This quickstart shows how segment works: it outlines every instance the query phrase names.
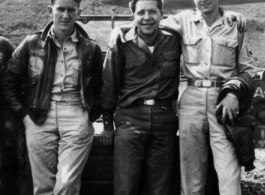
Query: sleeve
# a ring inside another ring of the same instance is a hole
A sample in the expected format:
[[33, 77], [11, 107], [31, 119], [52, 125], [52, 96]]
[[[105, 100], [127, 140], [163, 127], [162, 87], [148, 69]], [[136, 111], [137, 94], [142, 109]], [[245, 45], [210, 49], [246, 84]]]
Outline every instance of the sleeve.
[[108, 49], [104, 63], [103, 68], [103, 83], [101, 95], [101, 104], [104, 110], [108, 110], [115, 111], [115, 110], [117, 106], [118, 97], [120, 86], [121, 80], [122, 68], [121, 64], [122, 64], [121, 60], [120, 51], [118, 51], [119, 55], [118, 56], [113, 52], [109, 49]]
[[182, 32], [182, 21], [181, 23], [183, 12], [181, 12], [179, 13], [174, 15], [170, 15], [165, 19], [163, 19], [160, 23], [159, 27], [162, 29], [175, 31], [179, 33], [180, 35]]
[[[256, 63], [253, 56], [250, 45], [249, 40], [248, 33], [246, 32], [242, 34], [239, 34], [238, 52], [237, 67], [238, 73], [247, 72], [253, 79], [257, 73]], [[242, 38], [239, 37], [241, 36]]]
[[132, 23], [128, 23], [130, 24], [126, 24], [119, 26], [119, 27], [123, 33], [123, 34], [127, 33], [130, 29], [134, 27], [134, 24]]
[[4, 64], [5, 62], [5, 66], [8, 60], [11, 56], [14, 50], [15, 50], [15, 46], [7, 39], [6, 40], [5, 48], [7, 59], [6, 57]]
[[95, 94], [96, 99], [99, 100], [102, 84], [102, 77], [103, 59], [102, 52], [99, 46], [97, 44], [96, 47], [94, 65], [92, 71], [92, 80], [94, 88]]
[[21, 97], [22, 91], [23, 86], [22, 85], [24, 76], [25, 76], [27, 69], [27, 65], [29, 54], [28, 44], [26, 38], [21, 43], [15, 50], [12, 55], [12, 56], [9, 60], [6, 68], [3, 75], [3, 83], [2, 81], [3, 86], [2, 91], [3, 97], [5, 100], [14, 111], [18, 114], [20, 118], [24, 118], [24, 116], [26, 116], [28, 112], [28, 108], [27, 108], [23, 105]]
[[117, 104], [121, 82], [122, 71], [122, 65], [123, 63], [121, 59], [121, 50], [118, 50], [118, 56], [115, 54], [109, 49], [108, 49], [104, 63], [103, 68], [103, 83], [101, 95], [101, 104], [103, 108], [103, 120], [104, 128], [114, 129], [113, 128], [113, 117]]
[[1, 37], [0, 38], [0, 70], [1, 74], [3, 70], [7, 65], [7, 63], [13, 52], [15, 48], [15, 47], [7, 38]]
[[102, 113], [102, 109], [100, 103], [100, 94], [102, 86], [102, 76], [103, 58], [101, 48], [97, 45], [96, 44], [95, 51], [94, 62], [93, 68], [91, 73], [92, 77], [92, 81], [94, 94], [94, 102], [93, 106], [90, 111], [89, 118], [90, 116], [90, 121], [93, 122], [97, 120], [100, 116]]

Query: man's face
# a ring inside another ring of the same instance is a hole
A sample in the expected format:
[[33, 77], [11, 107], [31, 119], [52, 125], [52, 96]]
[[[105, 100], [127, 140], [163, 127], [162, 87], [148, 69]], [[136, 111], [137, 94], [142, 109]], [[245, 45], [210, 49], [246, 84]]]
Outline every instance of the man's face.
[[138, 28], [138, 33], [146, 35], [151, 35], [156, 32], [157, 29], [159, 25], [162, 15], [161, 11], [158, 9], [157, 2], [155, 1], [150, 1], [138, 1], [136, 4], [136, 6], [134, 14], [134, 22], [135, 24]]
[[49, 12], [53, 19], [55, 33], [57, 32], [65, 34], [70, 34], [72, 33], [74, 28], [74, 24], [80, 14], [81, 10], [79, 9], [79, 5], [73, 0], [56, 0], [54, 4], [54, 5], [48, 7]]
[[209, 14], [217, 10], [219, 2], [219, 0], [194, 0], [194, 2], [197, 8], [204, 14]]

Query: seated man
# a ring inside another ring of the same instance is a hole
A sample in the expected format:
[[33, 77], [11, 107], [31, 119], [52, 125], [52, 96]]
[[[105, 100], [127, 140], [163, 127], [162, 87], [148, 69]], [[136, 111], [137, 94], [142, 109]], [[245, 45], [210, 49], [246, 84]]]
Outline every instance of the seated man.
[[180, 38], [178, 34], [158, 29], [159, 23], [162, 17], [162, 0], [132, 0], [130, 6], [131, 10], [133, 14], [135, 27], [131, 28], [125, 36], [126, 42], [118, 44], [118, 56], [114, 54], [111, 50], [108, 50], [103, 69], [103, 78], [102, 101], [104, 126], [104, 130], [101, 136], [101, 141], [107, 145], [112, 143], [113, 125], [113, 113], [118, 108], [115, 118], [114, 155], [114, 195], [136, 195], [138, 192], [143, 195], [160, 195], [169, 193], [169, 186], [176, 148], [176, 134], [178, 126], [178, 119], [173, 109], [172, 102], [178, 98], [180, 50]]

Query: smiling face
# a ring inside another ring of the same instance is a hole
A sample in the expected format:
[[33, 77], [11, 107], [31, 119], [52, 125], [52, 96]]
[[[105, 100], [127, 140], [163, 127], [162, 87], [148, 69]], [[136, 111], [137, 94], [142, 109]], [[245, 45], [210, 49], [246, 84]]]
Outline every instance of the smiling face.
[[218, 11], [219, 1], [220, 0], [194, 0], [194, 2], [197, 8], [204, 14], [209, 14], [215, 12], [217, 9]]
[[153, 1], [149, 0], [151, 1], [138, 1], [136, 4], [134, 15], [134, 22], [137, 27], [138, 27], [138, 31], [139, 35], [150, 36], [156, 33], [160, 21], [162, 17], [162, 13], [159, 9], [157, 3], [157, 1]]
[[73, 0], [56, 0], [54, 4], [53, 5], [48, 7], [48, 10], [53, 19], [54, 25], [54, 30], [56, 35], [58, 34], [62, 34], [70, 36], [73, 33], [74, 27], [75, 22], [80, 14], [81, 10], [79, 8], [79, 4], [77, 3]]

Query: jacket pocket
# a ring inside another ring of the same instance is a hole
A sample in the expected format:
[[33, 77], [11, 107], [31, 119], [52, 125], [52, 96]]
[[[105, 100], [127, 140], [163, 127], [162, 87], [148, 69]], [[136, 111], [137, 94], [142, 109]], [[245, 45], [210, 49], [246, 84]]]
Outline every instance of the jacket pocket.
[[197, 36], [184, 35], [182, 39], [183, 41], [182, 53], [184, 61], [188, 63], [195, 64], [199, 64], [201, 60], [201, 53], [200, 46], [202, 38], [203, 37]]
[[238, 44], [237, 41], [238, 40], [218, 38], [220, 39], [217, 39], [212, 42], [213, 46], [212, 49], [213, 47], [212, 61], [213, 65], [220, 65], [231, 66], [235, 65], [236, 61], [236, 48]]
[[179, 56], [178, 52], [174, 51], [169, 51], [171, 52], [162, 52], [162, 77], [165, 78], [172, 77], [176, 76], [176, 71], [179, 65], [178, 61], [179, 57]]
[[144, 65], [146, 61], [146, 57], [143, 55], [135, 57], [134, 57], [127, 59], [126, 60], [126, 65], [125, 67], [129, 69], [130, 68], [132, 68]]
[[35, 88], [37, 84], [38, 80], [38, 78], [34, 78], [28, 77], [25, 81], [24, 86], [25, 90], [24, 101], [26, 105], [30, 105], [33, 101], [33, 99], [35, 95]]

